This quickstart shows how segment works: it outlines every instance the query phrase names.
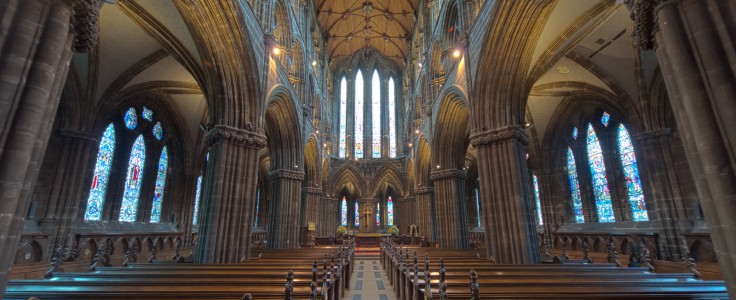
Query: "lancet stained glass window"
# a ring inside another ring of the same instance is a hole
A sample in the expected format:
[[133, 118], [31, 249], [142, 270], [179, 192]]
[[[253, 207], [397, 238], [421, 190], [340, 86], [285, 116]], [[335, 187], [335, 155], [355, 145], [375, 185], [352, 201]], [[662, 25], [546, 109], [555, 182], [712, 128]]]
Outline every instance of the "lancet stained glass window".
[[577, 127], [573, 127], [572, 135], [573, 139], [577, 139], [578, 133], [578, 131]]
[[381, 87], [380, 78], [377, 70], [374, 70], [372, 81], [372, 158], [379, 158], [381, 155]]
[[258, 224], [259, 213], [260, 195], [260, 187], [258, 187], [256, 191], [256, 202], [255, 211], [254, 226], [255, 228]]
[[153, 119], [153, 111], [149, 108], [144, 106], [142, 112], [142, 117], [147, 120], [150, 121], [154, 120]]
[[481, 209], [479, 199], [479, 191], [476, 187], [475, 192], [476, 211], [477, 217], [477, 226], [480, 227], [481, 227]]
[[159, 161], [158, 166], [157, 178], [155, 183], [154, 196], [152, 206], [151, 216], [150, 223], [156, 223], [160, 222], [161, 211], [162, 203], [164, 196], [166, 180], [167, 173], [168, 159], [167, 149], [168, 148], [164, 147], [161, 154]]
[[610, 117], [612, 117], [606, 112], [605, 111], [602, 115], [601, 119], [601, 123], [605, 126], [607, 127], [610, 121]]
[[395, 91], [394, 80], [391, 76], [388, 83], [388, 107], [389, 141], [389, 155], [391, 158], [395, 158], [397, 154], [396, 139], [395, 100]]
[[160, 141], [161, 140], [163, 139], [163, 131], [162, 124], [159, 122], [157, 122], [154, 126], [152, 130], [152, 132], [155, 138]]
[[85, 220], [100, 220], [105, 196], [107, 183], [109, 178], [110, 170], [113, 159], [115, 146], [115, 130], [113, 124], [109, 124], [103, 134], [100, 143], [94, 170], [93, 177], [84, 217]]
[[355, 118], [354, 143], [355, 147], [354, 152], [354, 158], [363, 158], [364, 149], [363, 146], [363, 125], [364, 103], [363, 104], [364, 96], [364, 86], [363, 75], [359, 69], [356, 75], [355, 86]]
[[347, 82], [345, 77], [343, 77], [340, 84], [340, 90], [339, 125], [339, 157], [344, 158], [346, 155], [346, 139], [347, 121], [346, 117], [347, 107]]
[[538, 223], [539, 225], [543, 225], [542, 211], [541, 206], [541, 202], [540, 198], [539, 187], [537, 177], [536, 175], [533, 175], [534, 192], [537, 212], [538, 218]]
[[615, 222], [615, 218], [613, 212], [610, 193], [606, 175], [606, 171], [601, 148], [598, 138], [592, 124], [589, 123], [587, 133], [587, 150], [590, 169], [592, 177], [593, 187], [596, 204], [596, 208], [598, 213], [599, 222]]
[[574, 218], [576, 223], [584, 223], [583, 209], [582, 204], [579, 187], [575, 158], [571, 147], [568, 147], [567, 156], [567, 171], [570, 184], [571, 197], [573, 209]]
[[194, 225], [197, 225], [198, 213], [199, 206], [201, 193], [202, 181], [202, 175], [198, 176], [196, 190], [194, 207], [193, 212], [193, 219], [192, 221]]
[[141, 185], [143, 174], [143, 170], [145, 159], [145, 143], [143, 139], [143, 135], [139, 135], [132, 146], [125, 183], [125, 187], [118, 220], [122, 222], [134, 222], [136, 218]]
[[632, 213], [632, 219], [635, 221], [647, 221], [649, 220], [644, 197], [634, 150], [633, 147], [630, 136], [623, 124], [620, 124], [618, 130], [618, 143], [621, 163], [626, 181], [626, 188]]
[[360, 219], [359, 206], [357, 201], [355, 201], [354, 210], [354, 224], [356, 227], [360, 225]]
[[346, 198], [344, 195], [341, 202], [341, 226], [347, 226], [347, 205]]
[[394, 210], [392, 198], [393, 197], [389, 196], [387, 202], [387, 218], [388, 226], [393, 226], [394, 212]]
[[135, 109], [136, 108], [131, 107], [126, 113], [124, 116], [124, 120], [125, 126], [129, 129], [134, 129], [137, 125], [137, 113]]
[[380, 204], [378, 204], [376, 210], [376, 225], [380, 226]]

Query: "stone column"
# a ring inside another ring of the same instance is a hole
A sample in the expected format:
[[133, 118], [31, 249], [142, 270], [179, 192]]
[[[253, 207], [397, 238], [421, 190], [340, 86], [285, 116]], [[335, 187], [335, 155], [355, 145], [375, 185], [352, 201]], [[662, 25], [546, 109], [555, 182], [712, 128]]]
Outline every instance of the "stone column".
[[53, 170], [54, 174], [47, 208], [44, 217], [39, 222], [39, 228], [49, 234], [50, 242], [43, 253], [50, 254], [60, 246], [65, 246], [70, 250], [74, 243], [75, 223], [83, 218], [90, 186], [90, 175], [96, 161], [95, 157], [98, 147], [98, 137], [84, 132], [65, 130], [60, 130], [61, 142], [61, 149], [55, 150], [60, 153], [58, 163]]
[[67, 74], [73, 50], [84, 53], [95, 45], [97, 34], [96, 22], [100, 3], [96, 0], [61, 1], [57, 0], [5, 0], [0, 3], [0, 92], [0, 138], [0, 191], [0, 245], [0, 299], [4, 295], [9, 269], [12, 264], [30, 203], [30, 195], [44, 156], [53, 121]]
[[251, 236], [257, 184], [257, 174], [258, 150], [266, 146], [266, 135], [262, 132], [255, 132], [223, 125], [217, 125], [208, 132], [205, 142], [210, 154], [209, 162], [204, 176], [199, 214], [199, 226], [195, 262], [200, 263], [235, 263], [248, 258], [250, 254]]
[[564, 199], [565, 192], [564, 185], [555, 183], [555, 179], [561, 175], [557, 172], [549, 170], [543, 170], [537, 173], [537, 177], [540, 195], [540, 203], [542, 208], [542, 212], [544, 232], [544, 238], [548, 240], [551, 244], [551, 234], [555, 232], [560, 225], [560, 218], [554, 213], [556, 212], [561, 215], [567, 215], [566, 210], [564, 206], [556, 208], [556, 203], [570, 203]]
[[393, 225], [397, 226], [399, 230], [400, 234], [408, 234], [409, 226], [413, 224], [417, 224], [415, 213], [416, 212], [415, 197], [410, 197], [408, 198], [399, 199], [394, 201], [394, 216]]
[[[659, 31], [647, 26], [652, 18], [648, 14], [652, 4], [644, 1], [636, 3], [637, 13], [635, 27], [638, 40], [648, 41], [647, 29], [652, 29], [657, 47], [657, 54], [678, 125], [678, 130], [681, 134], [706, 220], [708, 224], [720, 267], [731, 297], [736, 299], [736, 243], [733, 237], [736, 236], [736, 178], [736, 162], [736, 120], [736, 86], [734, 56], [734, 38], [736, 34], [736, 21], [732, 18], [736, 13], [736, 6], [733, 1], [672, 0], [663, 2], [653, 11]], [[637, 44], [644, 47], [647, 43]]]
[[[306, 214], [305, 218], [306, 222], [301, 226], [306, 226], [308, 235], [307, 240], [303, 240], [302, 243], [308, 246], [314, 246], [314, 239], [317, 234], [317, 228], [319, 228], [319, 223], [325, 221], [321, 218], [320, 207], [320, 199], [322, 192], [321, 188], [303, 187], [306, 195]], [[314, 230], [310, 231], [308, 227], [310, 223], [314, 224]]]
[[[184, 233], [184, 238], [183, 245], [188, 247], [193, 242], [193, 220], [194, 204], [196, 196], [197, 182], [198, 175], [196, 175], [190, 172], [176, 173], [172, 172], [172, 180], [166, 184], [182, 184], [182, 190], [177, 195], [181, 196], [182, 201], [175, 201], [173, 197], [170, 197], [169, 200], [164, 199], [164, 206], [169, 208], [169, 211], [178, 214], [177, 220], [179, 230]], [[176, 204], [176, 208], [173, 204]]]
[[300, 231], [301, 194], [302, 184], [304, 177], [304, 172], [295, 170], [280, 169], [269, 172], [269, 179], [271, 182], [271, 198], [269, 210], [270, 214], [268, 229], [268, 247], [274, 249], [294, 249], [299, 247]]
[[526, 164], [525, 156], [528, 137], [522, 126], [512, 126], [480, 132], [471, 133], [470, 139], [477, 152], [480, 188], [484, 223], [486, 227], [486, 243], [489, 256], [493, 256], [498, 263], [539, 263], [539, 244], [536, 231], [533, 193], [531, 184], [532, 180]]
[[328, 236], [335, 235], [335, 231], [339, 223], [340, 214], [339, 207], [339, 201], [335, 198], [323, 197], [321, 200], [321, 211], [319, 219], [317, 226], [320, 228], [319, 232], [319, 236]]
[[419, 232], [419, 235], [425, 237], [429, 241], [434, 241], [434, 230], [431, 199], [432, 189], [431, 187], [422, 187], [420, 188], [415, 188], [414, 191], [416, 196], [417, 220], [417, 224]]
[[464, 191], [466, 172], [458, 169], [444, 169], [440, 170], [433, 170], [430, 174], [430, 178], [433, 182], [435, 190], [435, 211], [434, 218], [437, 235], [436, 240], [441, 248], [458, 249], [465, 249], [469, 248], [469, 233], [467, 218], [465, 195]]

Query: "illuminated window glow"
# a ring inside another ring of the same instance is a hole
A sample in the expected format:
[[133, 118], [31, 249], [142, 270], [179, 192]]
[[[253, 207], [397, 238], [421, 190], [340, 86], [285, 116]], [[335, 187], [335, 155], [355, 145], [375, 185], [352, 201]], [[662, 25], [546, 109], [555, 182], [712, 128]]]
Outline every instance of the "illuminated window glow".
[[587, 139], [587, 149], [590, 168], [592, 179], [597, 212], [598, 212], [599, 222], [615, 222], [608, 183], [607, 181], [605, 165], [603, 159], [602, 150], [595, 131], [592, 124], [588, 124]]
[[347, 205], [346, 198], [344, 195], [341, 202], [341, 226], [347, 226]]
[[380, 226], [380, 204], [378, 204], [376, 210], [376, 225], [379, 226]]
[[364, 101], [364, 86], [363, 75], [359, 69], [356, 75], [355, 86], [355, 118], [354, 143], [355, 147], [354, 152], [354, 158], [364, 158], [363, 127]]
[[193, 212], [193, 224], [197, 226], [198, 213], [200, 201], [202, 182], [202, 175], [198, 176], [196, 190], [194, 207]]
[[606, 112], [605, 111], [602, 115], [601, 119], [601, 123], [605, 126], [607, 127], [609, 124], [610, 119], [610, 115]]
[[388, 197], [387, 206], [387, 216], [388, 226], [393, 226], [394, 212], [394, 210], [392, 198], [391, 196]]
[[142, 134], [135, 141], [130, 152], [130, 156], [125, 184], [125, 187], [118, 220], [122, 222], [134, 222], [136, 219], [142, 179], [145, 159], [145, 145]]
[[161, 140], [163, 139], [163, 134], [164, 136], [162, 125], [160, 122], [157, 122], [154, 126], [152, 130], [152, 132], [155, 138], [160, 141]]
[[124, 116], [124, 120], [125, 126], [129, 129], [134, 129], [137, 125], [137, 111], [132, 106], [126, 113]]
[[543, 225], [542, 211], [541, 207], [541, 203], [539, 189], [537, 177], [536, 175], [533, 175], [533, 181], [535, 198], [536, 206], [537, 210], [538, 222], [539, 225]]
[[359, 206], [357, 201], [355, 201], [354, 210], [354, 216], [355, 220], [354, 221], [354, 226], [357, 227], [360, 225], [360, 219]]
[[567, 156], [567, 171], [570, 184], [571, 197], [573, 209], [574, 218], [576, 223], [584, 223], [583, 209], [582, 205], [577, 174], [575, 158], [573, 153], [571, 147], [568, 147]]
[[340, 84], [340, 100], [339, 131], [339, 157], [344, 158], [346, 155], [346, 139], [347, 121], [346, 117], [347, 107], [347, 83], [345, 77], [343, 77]]
[[395, 158], [397, 154], [396, 139], [396, 134], [395, 103], [395, 89], [394, 80], [391, 76], [388, 83], [388, 107], [389, 141], [389, 153], [391, 158]]
[[156, 223], [160, 222], [162, 202], [164, 198], [166, 180], [168, 163], [168, 158], [167, 149], [168, 148], [164, 147], [159, 160], [157, 174], [157, 178], [155, 183], [155, 187], [150, 221], [152, 223]]
[[143, 107], [142, 116], [143, 118], [149, 121], [152, 121], [153, 119], [153, 111], [149, 108], [145, 106]]
[[113, 124], [109, 124], [103, 134], [100, 143], [95, 166], [84, 218], [86, 220], [100, 220], [105, 198], [106, 189], [109, 177], [111, 165], [113, 160], [115, 144], [115, 130]]
[[372, 81], [372, 158], [381, 158], [381, 96], [380, 79], [377, 70], [374, 70]]
[[648, 221], [649, 219], [641, 183], [635, 154], [630, 136], [623, 124], [620, 124], [618, 130], [618, 143], [621, 163], [626, 181], [626, 188], [630, 206], [632, 213], [632, 219], [635, 221]]

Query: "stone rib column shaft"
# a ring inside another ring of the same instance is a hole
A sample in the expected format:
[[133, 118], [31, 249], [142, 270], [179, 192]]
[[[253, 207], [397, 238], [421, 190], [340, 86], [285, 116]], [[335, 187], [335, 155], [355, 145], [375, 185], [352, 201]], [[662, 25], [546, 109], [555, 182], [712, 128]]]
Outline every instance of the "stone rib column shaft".
[[0, 125], [0, 191], [0, 243], [0, 299], [4, 295], [9, 269], [12, 264], [22, 231], [24, 220], [30, 204], [30, 194], [43, 158], [59, 99], [61, 89], [65, 81], [72, 53], [73, 33], [70, 25], [72, 9], [64, 3], [53, 1], [30, 1], [8, 0], [0, 2], [0, 88], [0, 119], [4, 120]]
[[258, 149], [262, 148], [266, 143], [265, 135], [227, 126], [218, 125], [208, 133], [206, 144], [210, 150], [210, 158], [204, 180], [201, 198], [199, 231], [195, 261], [199, 263], [235, 263], [244, 258], [248, 259], [250, 252], [253, 212], [255, 203], [257, 175]]
[[465, 249], [469, 248], [469, 233], [467, 221], [465, 195], [464, 190], [465, 182], [465, 172], [457, 169], [447, 169], [445, 170], [434, 171], [429, 175], [434, 184], [435, 202], [435, 225], [437, 232], [436, 240], [441, 248], [456, 249]]
[[500, 263], [539, 263], [539, 244], [536, 232], [534, 216], [534, 203], [530, 176], [525, 159], [525, 146], [528, 142], [528, 137], [521, 126], [509, 126], [498, 129], [471, 135], [471, 142], [476, 147], [479, 167], [479, 179], [484, 223], [486, 227], [486, 242], [488, 254], [493, 256]]
[[415, 190], [417, 205], [417, 224], [419, 231], [419, 235], [425, 237], [429, 241], [434, 241], [433, 230], [433, 225], [431, 203], [431, 188], [425, 187], [426, 188], [416, 189]]
[[736, 238], [736, 219], [732, 217], [736, 212], [736, 154], [733, 150], [736, 146], [736, 77], [736, 69], [733, 38], [736, 34], [736, 23], [733, 19], [736, 9], [732, 1], [714, 1], [679, 0], [665, 2], [654, 11], [658, 21], [659, 29], [656, 33], [657, 53], [680, 132], [685, 146], [702, 207], [707, 221], [721, 270], [732, 298], [736, 298]]
[[277, 249], [294, 249], [299, 247], [301, 202], [301, 196], [302, 182], [304, 178], [304, 173], [295, 171], [281, 169], [283, 170], [275, 170], [269, 173], [271, 184], [271, 190], [272, 196], [270, 204], [270, 216], [268, 228], [268, 248]]

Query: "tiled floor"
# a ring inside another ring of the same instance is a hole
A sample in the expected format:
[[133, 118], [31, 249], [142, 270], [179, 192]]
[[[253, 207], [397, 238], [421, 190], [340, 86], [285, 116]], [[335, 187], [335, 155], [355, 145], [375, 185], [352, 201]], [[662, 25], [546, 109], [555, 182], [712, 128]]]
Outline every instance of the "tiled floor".
[[372, 258], [360, 257], [356, 257], [355, 262], [356, 266], [352, 275], [350, 285], [350, 289], [347, 293], [344, 299], [349, 300], [395, 300], [397, 298], [392, 287], [387, 280], [386, 274], [380, 264], [378, 257]]

